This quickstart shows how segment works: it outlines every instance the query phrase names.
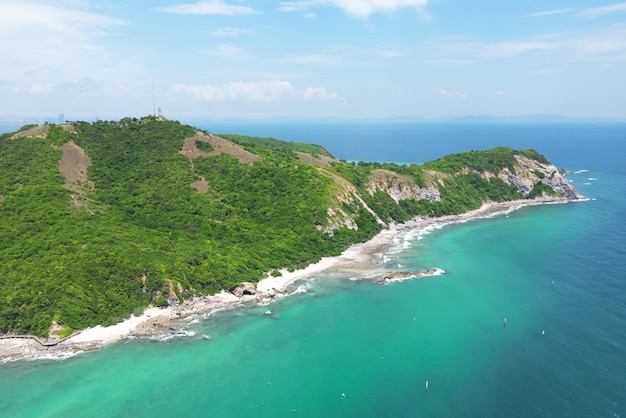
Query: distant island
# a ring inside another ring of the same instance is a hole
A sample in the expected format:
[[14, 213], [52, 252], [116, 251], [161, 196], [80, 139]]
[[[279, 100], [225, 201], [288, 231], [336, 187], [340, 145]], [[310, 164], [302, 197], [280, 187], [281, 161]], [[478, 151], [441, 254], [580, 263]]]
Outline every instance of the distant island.
[[115, 324], [150, 307], [178, 306], [195, 297], [208, 297], [224, 290], [244, 294], [245, 286], [306, 267], [328, 256], [337, 256], [356, 243], [364, 243], [386, 229], [417, 219], [433, 219], [470, 212], [490, 202], [571, 201], [582, 198], [558, 169], [536, 150], [516, 150], [506, 147], [455, 154], [420, 165], [337, 161], [328, 150], [316, 145], [237, 135], [218, 135], [176, 122], [149, 117], [107, 121], [30, 125], [0, 138], [0, 335], [32, 335], [53, 343], [87, 327]]

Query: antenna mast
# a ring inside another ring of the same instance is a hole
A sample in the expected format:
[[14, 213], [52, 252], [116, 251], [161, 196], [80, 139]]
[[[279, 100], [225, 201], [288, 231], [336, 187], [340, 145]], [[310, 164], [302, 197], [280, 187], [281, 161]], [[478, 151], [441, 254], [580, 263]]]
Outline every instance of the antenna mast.
[[152, 82], [152, 86], [153, 110], [153, 116], [156, 117], [156, 113], [155, 96], [154, 89], [154, 85]]

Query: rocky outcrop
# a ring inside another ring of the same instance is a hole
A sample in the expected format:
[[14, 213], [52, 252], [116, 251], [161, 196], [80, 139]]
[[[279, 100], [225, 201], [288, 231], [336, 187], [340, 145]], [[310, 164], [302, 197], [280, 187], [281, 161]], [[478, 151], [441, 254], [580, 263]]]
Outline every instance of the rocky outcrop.
[[[212, 134], [207, 134], [201, 131], [197, 131], [195, 136], [191, 137], [185, 138], [183, 142], [183, 146], [179, 153], [187, 157], [192, 164], [194, 158], [201, 157], [206, 157], [221, 154], [225, 154], [233, 156], [239, 160], [243, 164], [251, 164], [261, 159], [259, 156], [248, 151], [242, 147], [232, 142]], [[195, 143], [204, 142], [209, 144], [213, 147], [213, 151], [208, 152], [200, 151]]]
[[534, 183], [530, 178], [526, 177], [521, 177], [518, 175], [511, 172], [509, 168], [505, 168], [499, 173], [498, 177], [502, 179], [506, 183], [513, 186], [524, 195], [530, 193], [534, 185]]
[[243, 282], [232, 291], [232, 293], [236, 296], [240, 298], [244, 296], [245, 295], [254, 295], [258, 292], [257, 291], [255, 284], [248, 282]]
[[372, 196], [381, 191], [388, 194], [396, 203], [409, 199], [437, 202], [442, 200], [441, 190], [445, 187], [448, 179], [461, 175], [476, 174], [489, 181], [497, 177], [519, 191], [521, 199], [529, 195], [539, 182], [551, 187], [556, 195], [548, 194], [550, 189], [546, 188], [542, 195], [536, 196], [537, 199], [551, 199], [578, 200], [583, 198], [563, 176], [565, 172], [541, 158], [534, 159], [519, 153], [514, 155], [514, 163], [498, 172], [480, 171], [466, 167], [453, 174], [427, 169], [422, 169], [423, 177], [419, 180], [413, 176], [386, 169], [373, 169], [363, 187], [358, 188], [344, 177], [323, 168], [323, 164], [318, 164], [319, 172], [333, 179], [337, 186], [335, 194], [336, 202], [328, 207], [326, 224], [317, 226], [319, 230], [331, 235], [340, 228], [359, 229], [355, 220], [357, 213], [356, 208], [364, 208], [372, 214], [380, 225], [386, 226], [389, 220], [385, 221], [366, 203], [367, 197], [363, 193]]
[[533, 159], [528, 158], [521, 155], [514, 155], [517, 162], [514, 173], [507, 168], [503, 169], [498, 176], [508, 184], [515, 186], [521, 192], [525, 195], [531, 192], [535, 184], [541, 182], [551, 187], [557, 193], [567, 199], [572, 200], [582, 199], [582, 197], [568, 181], [563, 176], [564, 172], [557, 167], [551, 164], [542, 163]]
[[379, 169], [372, 172], [367, 187], [369, 193], [374, 194], [377, 190], [382, 190], [386, 192], [397, 202], [407, 199], [426, 199], [432, 202], [441, 200], [440, 190], [433, 183], [426, 187], [420, 187], [416, 184], [415, 180], [409, 177], [401, 175], [392, 171]]
[[[32, 128], [24, 130], [19, 131], [12, 135], [11, 139], [24, 138], [47, 138], [51, 125], [47, 124], [43, 124], [45, 125], [36, 126]], [[66, 124], [56, 125], [59, 126], [64, 130], [69, 133], [76, 134], [74, 126]]]
[[444, 270], [438, 268], [434, 268], [430, 270], [410, 272], [406, 271], [398, 272], [392, 272], [385, 274], [381, 280], [377, 281], [377, 284], [382, 285], [388, 284], [392, 282], [401, 281], [412, 279], [433, 276], [438, 275], [445, 274]]
[[86, 195], [94, 190], [95, 184], [88, 177], [88, 170], [92, 163], [91, 158], [86, 154], [84, 150], [72, 141], [68, 141], [59, 148], [63, 151], [62, 157], [58, 164], [58, 168], [66, 181], [63, 187], [71, 191], [71, 195], [74, 207], [87, 207], [88, 211], [93, 214], [92, 210], [88, 208], [90, 202]]

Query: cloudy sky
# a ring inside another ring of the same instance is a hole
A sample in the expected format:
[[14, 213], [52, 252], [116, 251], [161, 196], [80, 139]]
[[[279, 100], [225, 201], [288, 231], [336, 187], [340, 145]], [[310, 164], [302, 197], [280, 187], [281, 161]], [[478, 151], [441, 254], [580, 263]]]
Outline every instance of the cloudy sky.
[[132, 0], [0, 0], [0, 115], [65, 115], [69, 120], [99, 116], [104, 119], [147, 115], [153, 112], [153, 95], [166, 116], [178, 119], [207, 118], [263, 118], [286, 117], [381, 118], [410, 116], [436, 118], [486, 114], [500, 116], [532, 114], [558, 114], [577, 117], [626, 117], [626, 2], [591, 0], [512, 1], [422, 0]]

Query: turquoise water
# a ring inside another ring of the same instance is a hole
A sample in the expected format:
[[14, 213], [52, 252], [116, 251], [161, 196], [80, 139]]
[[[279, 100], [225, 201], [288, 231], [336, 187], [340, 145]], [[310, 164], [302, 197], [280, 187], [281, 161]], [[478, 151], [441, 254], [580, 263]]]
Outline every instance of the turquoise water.
[[[593, 416], [626, 417], [626, 229], [624, 214], [626, 210], [626, 127], [618, 125], [536, 125], [519, 130], [509, 126], [471, 126], [464, 129], [429, 126], [426, 133], [417, 126], [388, 126], [380, 131], [395, 133], [378, 142], [379, 151], [364, 159], [401, 161], [398, 155], [447, 153], [479, 148], [503, 138], [521, 141], [517, 148], [535, 146], [554, 162], [569, 169], [589, 171], [569, 176], [581, 193], [595, 199], [587, 202], [525, 208], [499, 217], [443, 227], [423, 236], [409, 236], [401, 252], [388, 255], [387, 268], [407, 270], [440, 267], [449, 272], [445, 275], [381, 286], [340, 274], [320, 274], [307, 280], [308, 292], [290, 296], [270, 306], [275, 316], [263, 315], [267, 307], [256, 306], [222, 313], [190, 326], [195, 332], [212, 335], [209, 341], [188, 337], [161, 342], [139, 341], [115, 344], [104, 349], [63, 361], [46, 361], [0, 365], [0, 416], [39, 417], [132, 417], [155, 416], [278, 417], [282, 416], [409, 417]], [[334, 137], [331, 127], [325, 127], [314, 142], [321, 143], [339, 158], [348, 158], [349, 149], [377, 147], [354, 132], [343, 125]], [[280, 135], [280, 126], [274, 126], [278, 138], [298, 140], [317, 131], [290, 126]]]

